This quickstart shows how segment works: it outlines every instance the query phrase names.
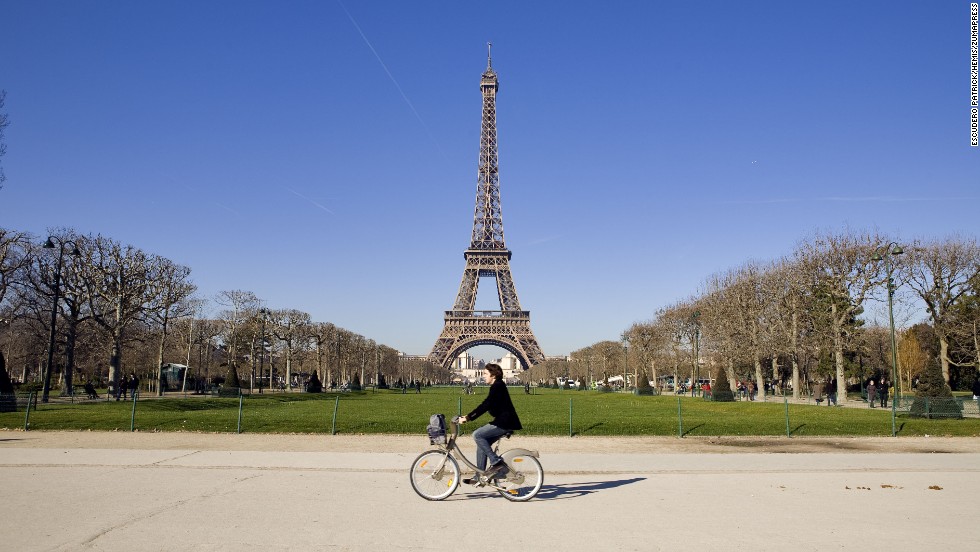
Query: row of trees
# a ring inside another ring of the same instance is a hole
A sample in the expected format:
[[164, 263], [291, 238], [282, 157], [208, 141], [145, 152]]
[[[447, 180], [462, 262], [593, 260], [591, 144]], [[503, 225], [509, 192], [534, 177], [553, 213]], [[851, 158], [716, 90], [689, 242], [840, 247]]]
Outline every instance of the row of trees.
[[898, 353], [903, 389], [908, 389], [920, 372], [931, 364], [940, 366], [944, 380], [955, 388], [968, 388], [980, 369], [980, 252], [975, 239], [957, 238], [899, 244], [878, 233], [822, 234], [802, 243], [792, 255], [769, 263], [751, 262], [707, 278], [698, 294], [659, 310], [652, 320], [633, 324], [623, 334], [623, 342], [603, 341], [571, 353], [570, 362], [544, 362], [534, 370], [544, 377], [567, 374], [582, 379], [597, 379], [629, 371], [635, 377], [645, 370], [656, 380], [657, 374], [679, 374], [682, 379], [707, 377], [721, 367], [730, 382], [752, 380], [760, 390], [773, 382], [791, 386], [795, 397], [811, 382], [837, 381], [842, 399], [845, 384], [876, 376], [891, 380], [891, 336], [888, 323], [869, 322], [863, 314], [869, 302], [886, 300], [891, 292], [900, 312], [926, 312], [926, 320], [899, 332]]
[[[76, 377], [117, 386], [123, 374], [136, 373], [162, 394], [165, 362], [192, 366], [178, 386], [206, 385], [232, 376], [246, 387], [301, 383], [315, 371], [322, 382], [376, 381], [380, 376], [391, 381], [444, 381], [449, 375], [430, 363], [418, 360], [407, 361], [394, 349], [327, 322], [314, 322], [309, 314], [295, 309], [267, 309], [252, 291], [228, 290], [209, 300], [196, 295], [189, 268], [103, 236], [81, 235], [70, 229], [56, 231], [44, 246], [37, 236], [0, 228], [0, 354], [4, 355], [13, 380], [43, 383], [46, 375], [57, 374], [62, 394], [73, 394]], [[48, 371], [47, 361], [52, 319], [55, 323], [53, 363]]]

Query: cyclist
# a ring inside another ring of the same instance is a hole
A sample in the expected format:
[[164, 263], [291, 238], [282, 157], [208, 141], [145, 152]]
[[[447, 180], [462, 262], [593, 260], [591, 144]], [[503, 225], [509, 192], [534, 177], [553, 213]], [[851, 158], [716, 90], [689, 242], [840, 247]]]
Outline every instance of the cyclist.
[[[492, 450], [492, 445], [502, 437], [516, 430], [522, 429], [521, 423], [511, 400], [506, 384], [503, 379], [503, 371], [499, 365], [492, 363], [485, 366], [485, 382], [491, 386], [485, 400], [472, 411], [458, 420], [460, 424], [476, 419], [485, 412], [489, 412], [494, 418], [490, 422], [473, 432], [473, 438], [477, 446], [477, 466], [482, 472], [490, 460], [490, 467], [484, 474], [490, 479], [507, 471], [504, 460]], [[462, 481], [468, 484], [476, 484], [480, 479], [475, 476]]]

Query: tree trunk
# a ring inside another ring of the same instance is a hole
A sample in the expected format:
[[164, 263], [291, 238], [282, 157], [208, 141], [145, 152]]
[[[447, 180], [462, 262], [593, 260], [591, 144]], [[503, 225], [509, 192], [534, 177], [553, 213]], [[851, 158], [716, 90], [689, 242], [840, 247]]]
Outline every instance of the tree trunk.
[[77, 323], [73, 320], [69, 320], [66, 336], [66, 362], [64, 372], [64, 377], [61, 392], [63, 396], [74, 395], [73, 382], [75, 355], [75, 347], [77, 336]]
[[761, 393], [764, 401], [765, 399], [765, 392], [764, 379], [762, 371], [762, 365], [761, 361], [757, 355], [754, 360], [755, 373], [756, 379], [756, 387], [757, 393]]
[[798, 400], [800, 396], [799, 392], [800, 382], [800, 374], [798, 362], [795, 357], [791, 360], [792, 366], [792, 378], [793, 396], [794, 400]]
[[112, 337], [112, 347], [109, 365], [109, 369], [108, 380], [112, 383], [114, 392], [118, 393], [121, 377], [122, 338], [117, 330]]
[[193, 319], [192, 319], [189, 326], [188, 336], [189, 335], [185, 368], [181, 386], [181, 392], [186, 394], [186, 387], [188, 376], [190, 369], [193, 340]]
[[939, 332], [936, 333], [940, 333], [939, 337], [940, 349], [940, 357], [943, 377], [948, 386], [950, 379], [950, 362], [948, 354], [949, 350], [949, 345], [948, 338]]
[[847, 402], [847, 392], [846, 394], [847, 385], [844, 374], [844, 359], [843, 344], [841, 338], [835, 336], [834, 343], [834, 354], [836, 370], [836, 383], [837, 387], [836, 391], [838, 404], [842, 405]]
[[325, 378], [325, 374], [323, 370], [322, 359], [323, 355], [322, 354], [321, 344], [318, 338], [316, 344], [317, 373], [319, 378], [325, 387], [329, 387], [329, 382]]
[[287, 347], [286, 352], [286, 361], [285, 374], [287, 390], [291, 392], [291, 370], [292, 352], [292, 348], [291, 341], [287, 341], [286, 344]]
[[164, 376], [163, 371], [163, 365], [165, 344], [167, 335], [168, 323], [167, 317], [165, 315], [162, 325], [162, 333], [158, 350], [158, 356], [156, 374], [157, 386], [158, 388], [157, 393], [161, 398], [164, 394], [164, 389], [163, 380]]
[[[771, 360], [772, 376], [774, 385], [773, 390], [775, 395], [776, 390], [776, 386], [780, 379], [778, 360], [778, 356], [774, 355]], [[781, 382], [779, 385], [781, 386]]]

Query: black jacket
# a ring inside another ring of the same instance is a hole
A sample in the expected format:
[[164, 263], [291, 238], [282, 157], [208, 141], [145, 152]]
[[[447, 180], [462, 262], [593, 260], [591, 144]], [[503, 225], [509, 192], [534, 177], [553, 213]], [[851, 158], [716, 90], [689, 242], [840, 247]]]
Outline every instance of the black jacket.
[[521, 430], [522, 426], [516, 411], [512, 403], [506, 384], [498, 378], [490, 387], [489, 392], [485, 400], [466, 416], [468, 420], [474, 420], [487, 411], [495, 418], [489, 423], [504, 430]]

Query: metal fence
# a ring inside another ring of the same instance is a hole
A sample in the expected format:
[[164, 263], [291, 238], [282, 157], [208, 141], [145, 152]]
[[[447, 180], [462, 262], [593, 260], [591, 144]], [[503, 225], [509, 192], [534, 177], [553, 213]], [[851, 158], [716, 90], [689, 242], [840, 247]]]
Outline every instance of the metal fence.
[[[297, 393], [250, 395], [239, 390], [187, 397], [174, 393], [159, 402], [156, 396], [131, 396], [123, 400], [103, 395], [94, 400], [69, 397], [51, 397], [50, 402], [38, 404], [37, 393], [0, 396], [0, 427], [30, 429], [85, 429], [228, 432], [381, 433], [422, 433], [429, 414], [440, 412], [449, 416], [467, 413], [484, 399], [486, 388], [477, 388], [473, 397], [460, 388], [427, 389], [421, 394], [405, 389], [347, 393], [315, 394]], [[906, 423], [914, 419], [943, 421], [953, 418], [980, 418], [980, 401], [961, 398], [935, 400], [904, 395], [896, 406], [896, 423], [891, 424], [891, 405], [876, 408], [852, 396], [845, 407], [829, 407], [825, 404], [771, 395], [757, 401], [713, 402], [709, 398], [684, 395], [641, 396], [628, 394], [512, 387], [511, 396], [525, 425], [524, 434], [581, 436], [596, 435], [673, 435], [678, 437], [720, 435], [784, 435], [789, 437], [817, 435], [880, 435], [901, 434]], [[375, 394], [390, 396], [380, 401], [370, 400]]]

